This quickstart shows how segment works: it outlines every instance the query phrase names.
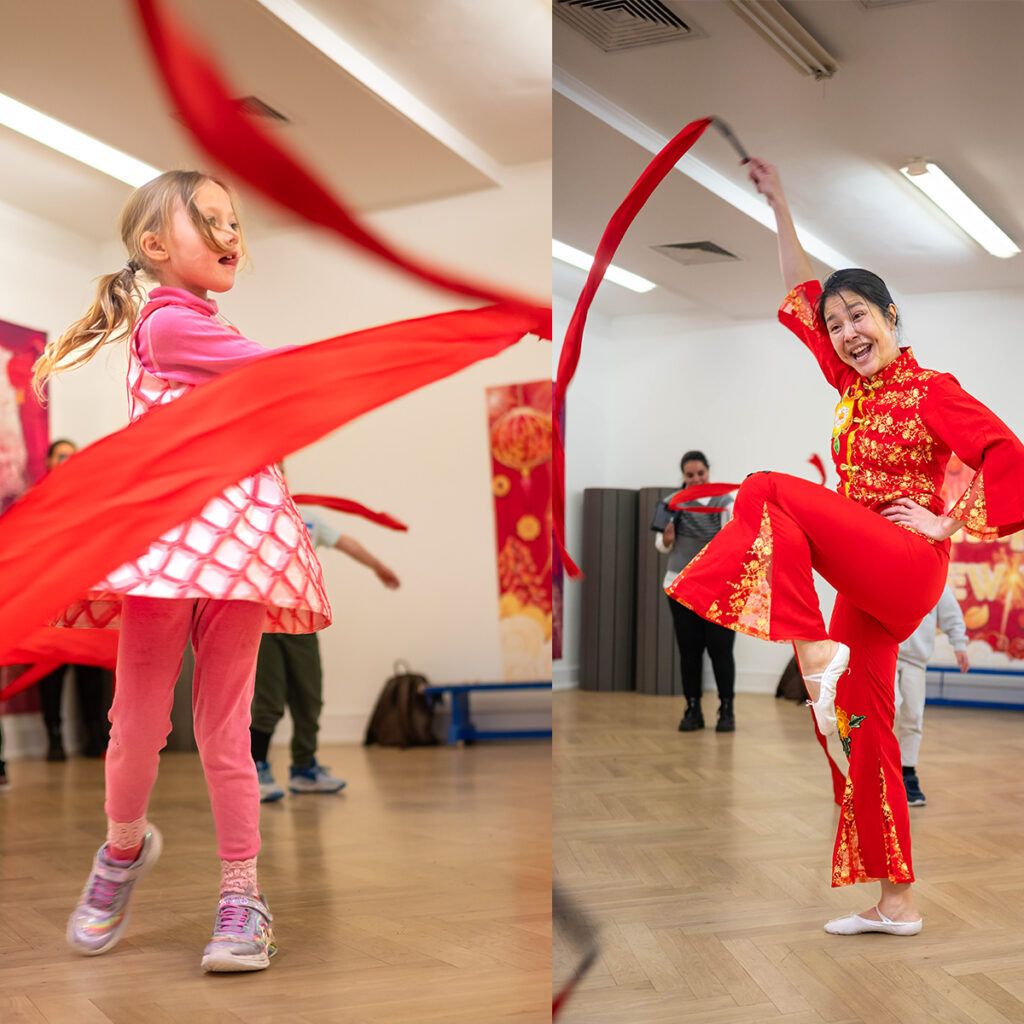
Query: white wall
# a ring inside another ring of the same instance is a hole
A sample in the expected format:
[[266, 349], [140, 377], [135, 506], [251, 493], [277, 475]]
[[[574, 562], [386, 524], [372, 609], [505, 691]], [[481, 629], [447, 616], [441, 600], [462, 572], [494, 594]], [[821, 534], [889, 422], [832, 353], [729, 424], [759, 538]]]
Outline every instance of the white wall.
[[[498, 591], [485, 388], [550, 377], [551, 345], [530, 338], [493, 358], [377, 410], [294, 456], [287, 463], [292, 490], [346, 496], [396, 515], [411, 527], [406, 535], [327, 511], [326, 517], [392, 565], [403, 581], [400, 591], [386, 591], [372, 574], [336, 551], [321, 552], [335, 623], [320, 636], [325, 675], [324, 741], [359, 741], [375, 700], [397, 657], [437, 682], [502, 680], [498, 625]], [[269, 346], [313, 341], [359, 328], [479, 304], [421, 285], [326, 236], [295, 225], [251, 243], [254, 266], [219, 303], [222, 312], [248, 336]], [[543, 300], [550, 294], [550, 163], [508, 168], [502, 187], [378, 214], [371, 222], [398, 246], [441, 265]], [[9, 262], [22, 273], [19, 280], [4, 275], [0, 316], [54, 332], [79, 315], [91, 294], [90, 279], [119, 265], [125, 258], [118, 245], [57, 244], [39, 227], [39, 244], [29, 248], [0, 240], [0, 267]], [[55, 382], [50, 429], [87, 443], [125, 423], [124, 370], [119, 351]], [[478, 694], [473, 700], [476, 724], [486, 728], [500, 711], [502, 724], [530, 728], [550, 727], [550, 697], [541, 691], [502, 695]], [[286, 742], [291, 730], [286, 719], [274, 742]], [[74, 249], [76, 262], [53, 256]]]
[[[578, 556], [582, 492], [585, 487], [641, 487], [679, 482], [678, 458], [688, 447], [704, 450], [711, 461], [712, 479], [739, 482], [748, 472], [768, 468], [819, 479], [807, 458], [816, 452], [826, 464], [830, 488], [837, 482], [829, 453], [834, 395], [803, 346], [772, 317], [753, 323], [723, 323], [720, 327], [694, 329], [678, 318], [633, 316], [595, 322], [586, 332], [577, 376], [567, 395], [567, 503], [570, 552]], [[901, 303], [905, 339], [922, 365], [954, 373], [967, 390], [995, 410], [1019, 436], [1024, 436], [1024, 404], [1021, 400], [1024, 358], [1013, 327], [1024, 317], [1024, 292], [961, 293], [908, 296]], [[737, 688], [749, 691], [772, 692], [791, 653], [789, 647], [737, 636]], [[578, 683], [579, 584], [567, 583], [565, 654], [552, 671], [557, 686]], [[572, 305], [555, 297], [556, 339], [564, 335]], [[819, 588], [827, 620], [834, 594], [823, 582]]]

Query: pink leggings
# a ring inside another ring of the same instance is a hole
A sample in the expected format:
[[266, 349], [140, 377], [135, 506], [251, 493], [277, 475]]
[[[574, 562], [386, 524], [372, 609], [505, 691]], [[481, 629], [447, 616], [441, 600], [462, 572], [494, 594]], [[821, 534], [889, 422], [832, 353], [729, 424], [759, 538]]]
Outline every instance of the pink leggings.
[[259, 788], [250, 749], [249, 721], [256, 663], [265, 612], [263, 604], [245, 601], [185, 600], [124, 597], [114, 699], [110, 714], [112, 728], [106, 762], [106, 813], [114, 822], [127, 823], [144, 817], [158, 770], [159, 754], [170, 732], [174, 687], [180, 671], [185, 645], [190, 639], [197, 657], [193, 685], [194, 730], [205, 774], [216, 828], [219, 858], [234, 861], [255, 857], [259, 849]]

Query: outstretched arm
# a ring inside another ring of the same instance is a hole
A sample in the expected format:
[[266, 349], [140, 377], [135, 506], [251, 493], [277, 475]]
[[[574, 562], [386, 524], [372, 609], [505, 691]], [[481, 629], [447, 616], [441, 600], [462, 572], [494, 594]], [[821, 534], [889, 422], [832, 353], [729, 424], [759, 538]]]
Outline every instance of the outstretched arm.
[[396, 574], [353, 538], [343, 535], [335, 543], [334, 547], [373, 571], [384, 585], [391, 589], [399, 587], [400, 581]]
[[751, 157], [749, 161], [749, 176], [759, 193], [765, 197], [772, 209], [776, 220], [781, 271], [785, 288], [789, 292], [798, 285], [814, 278], [809, 259], [799, 241], [777, 170], [774, 166], [756, 157]]

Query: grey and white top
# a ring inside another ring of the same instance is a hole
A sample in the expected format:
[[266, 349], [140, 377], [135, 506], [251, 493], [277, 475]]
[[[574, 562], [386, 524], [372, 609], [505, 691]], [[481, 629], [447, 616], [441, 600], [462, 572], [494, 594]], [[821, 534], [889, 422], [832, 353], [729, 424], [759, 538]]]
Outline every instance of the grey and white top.
[[663, 589], [669, 585], [682, 570], [732, 517], [733, 495], [696, 498], [686, 505], [713, 505], [723, 511], [711, 513], [701, 512], [687, 514], [685, 504], [677, 516], [675, 541], [671, 547], [665, 544], [663, 534], [659, 531], [655, 536], [655, 545], [658, 551], [669, 554], [668, 566], [662, 585]]

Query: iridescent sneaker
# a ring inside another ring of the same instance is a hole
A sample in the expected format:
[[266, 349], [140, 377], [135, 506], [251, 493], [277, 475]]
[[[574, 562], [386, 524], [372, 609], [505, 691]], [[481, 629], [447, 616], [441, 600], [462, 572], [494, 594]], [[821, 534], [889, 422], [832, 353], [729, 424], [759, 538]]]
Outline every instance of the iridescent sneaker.
[[124, 932], [129, 921], [128, 904], [134, 885], [151, 870], [162, 852], [162, 836], [151, 823], [147, 828], [139, 854], [131, 865], [119, 866], [110, 862], [106, 854], [107, 844], [103, 845], [95, 856], [91, 874], [68, 924], [66, 935], [69, 945], [80, 954], [89, 956], [102, 954], [113, 948]]
[[201, 965], [204, 972], [236, 972], [262, 970], [269, 966], [269, 960], [277, 951], [272, 929], [272, 916], [263, 896], [252, 897], [238, 893], [227, 893], [220, 897], [212, 938], [205, 948]]
[[314, 759], [310, 767], [303, 769], [290, 768], [289, 790], [294, 793], [335, 793], [346, 786], [345, 780], [330, 775], [327, 769]]

